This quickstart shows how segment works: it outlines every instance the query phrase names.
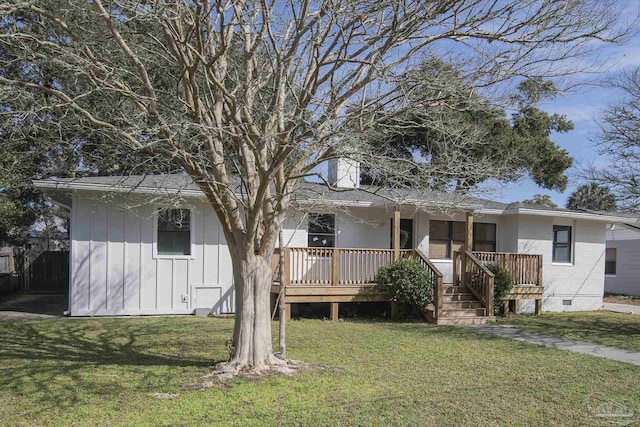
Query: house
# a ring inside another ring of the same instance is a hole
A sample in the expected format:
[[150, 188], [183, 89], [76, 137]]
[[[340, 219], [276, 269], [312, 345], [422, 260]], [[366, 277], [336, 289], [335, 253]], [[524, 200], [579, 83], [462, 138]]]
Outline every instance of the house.
[[[352, 161], [337, 159], [328, 168], [329, 181], [342, 191], [331, 191], [324, 185], [306, 182], [295, 196], [298, 207], [284, 223], [284, 276], [287, 307], [300, 302], [330, 302], [332, 319], [338, 316], [339, 303], [354, 301], [376, 301], [388, 298], [374, 293], [372, 283], [378, 268], [401, 256], [417, 258], [438, 285], [432, 315], [440, 323], [478, 323], [493, 315], [493, 276], [484, 265], [497, 262], [509, 269], [517, 284], [510, 297], [522, 312], [596, 310], [602, 308], [605, 262], [605, 233], [609, 225], [630, 222], [628, 217], [500, 203], [457, 194], [359, 187], [359, 166]], [[235, 304], [230, 256], [219, 221], [198, 188], [184, 175], [160, 175], [156, 176], [99, 177], [34, 181], [55, 202], [71, 209], [71, 243], [69, 313], [74, 316], [189, 314], [202, 307], [217, 313], [234, 313]], [[273, 293], [278, 293], [278, 284], [274, 282]]]
[[640, 229], [628, 223], [626, 224], [617, 224], [613, 225], [608, 229], [607, 234], [605, 260], [605, 292], [618, 294], [631, 295], [640, 295]]

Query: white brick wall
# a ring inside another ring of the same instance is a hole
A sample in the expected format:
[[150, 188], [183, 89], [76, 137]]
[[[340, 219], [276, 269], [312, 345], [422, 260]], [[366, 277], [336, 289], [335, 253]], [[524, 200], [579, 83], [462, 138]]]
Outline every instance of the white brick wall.
[[[527, 215], [518, 218], [518, 252], [523, 253], [543, 254], [543, 280], [545, 288], [543, 307], [544, 311], [572, 311], [595, 310], [602, 308], [602, 300], [604, 289], [605, 224], [597, 221], [575, 220], [563, 218], [543, 217]], [[553, 225], [572, 225], [572, 237], [573, 243], [572, 254], [573, 262], [569, 264], [552, 264]], [[521, 309], [529, 309], [532, 303], [521, 304]], [[571, 300], [571, 306], [563, 305], [563, 300]]]

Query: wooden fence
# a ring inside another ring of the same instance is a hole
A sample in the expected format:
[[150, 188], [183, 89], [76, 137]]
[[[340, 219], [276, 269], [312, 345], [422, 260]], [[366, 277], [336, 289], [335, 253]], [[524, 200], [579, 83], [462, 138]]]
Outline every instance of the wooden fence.
[[27, 268], [28, 290], [33, 291], [67, 293], [69, 288], [69, 251], [45, 251], [36, 257]]
[[15, 259], [16, 255], [13, 249], [0, 252], [0, 296], [3, 295], [9, 294], [18, 290], [20, 286], [20, 281], [16, 269], [16, 261]]

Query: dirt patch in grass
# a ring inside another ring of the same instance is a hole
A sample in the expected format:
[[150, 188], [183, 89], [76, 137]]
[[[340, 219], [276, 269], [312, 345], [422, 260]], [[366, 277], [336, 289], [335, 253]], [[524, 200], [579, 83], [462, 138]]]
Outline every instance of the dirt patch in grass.
[[604, 302], [621, 304], [634, 305], [640, 306], [640, 296], [616, 295], [608, 295], [603, 298]]

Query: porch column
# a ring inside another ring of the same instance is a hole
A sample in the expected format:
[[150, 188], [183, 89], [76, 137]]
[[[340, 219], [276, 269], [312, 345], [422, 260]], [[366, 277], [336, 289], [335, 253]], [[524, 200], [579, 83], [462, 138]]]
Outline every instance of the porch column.
[[466, 223], [465, 242], [464, 246], [465, 250], [472, 251], [473, 247], [473, 212], [466, 212]]
[[465, 251], [471, 252], [473, 247], [473, 212], [466, 212], [465, 234], [464, 247], [463, 247], [460, 259], [461, 259], [461, 284], [466, 286], [468, 279], [467, 259]]
[[393, 261], [397, 261], [400, 257], [400, 211], [397, 206], [394, 211], [393, 221], [392, 236]]

